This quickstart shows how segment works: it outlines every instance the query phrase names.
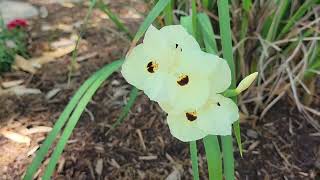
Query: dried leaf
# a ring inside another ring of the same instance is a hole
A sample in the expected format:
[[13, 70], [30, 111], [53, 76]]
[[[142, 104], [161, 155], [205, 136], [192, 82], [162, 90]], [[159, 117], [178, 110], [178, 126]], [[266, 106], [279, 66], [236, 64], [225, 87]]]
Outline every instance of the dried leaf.
[[45, 98], [48, 100], [55, 96], [55, 95], [61, 91], [61, 88], [56, 88], [51, 90], [46, 94]]
[[30, 148], [32, 149], [27, 152], [27, 156], [31, 156], [32, 155], [36, 152], [39, 147], [39, 145], [34, 146], [33, 148]]
[[18, 86], [8, 89], [8, 90], [12, 92], [18, 96], [33, 94], [41, 94], [41, 91], [39, 89], [31, 88], [27, 88], [23, 85], [19, 86]]
[[56, 49], [55, 51], [49, 52], [45, 52], [41, 57], [35, 58], [30, 59], [33, 63], [42, 65], [53, 61], [61, 57], [70, 53], [75, 49], [75, 45], [73, 43], [72, 45], [65, 47]]
[[20, 85], [21, 84], [25, 81], [23, 80], [13, 80], [15, 81], [11, 81], [3, 82], [1, 83], [2, 87], [6, 89], [9, 88]]
[[4, 130], [3, 129], [0, 133], [1, 134], [5, 137], [9, 139], [18, 143], [25, 143], [29, 145], [31, 141], [31, 139], [27, 136], [20, 134], [19, 134], [15, 132]]
[[166, 180], [181, 180], [181, 175], [178, 169], [174, 168], [174, 170], [167, 176]]
[[23, 70], [24, 71], [28, 72], [32, 74], [35, 74], [36, 70], [36, 69], [32, 63], [33, 62], [26, 60], [24, 57], [17, 55], [16, 54], [14, 63], [13, 65], [19, 69]]
[[34, 127], [29, 129], [24, 129], [20, 131], [19, 132], [25, 135], [28, 135], [38, 133], [46, 133], [51, 131], [52, 129], [51, 127], [41, 126], [36, 126], [38, 127]]
[[27, 88], [23, 85], [19, 86], [17, 86], [7, 89], [4, 90], [0, 89], [0, 95], [7, 94], [14, 94], [18, 96], [33, 94], [39, 94], [43, 93], [38, 89], [32, 88]]
[[101, 159], [98, 159], [95, 167], [95, 170], [98, 175], [101, 176], [103, 168], [103, 159], [99, 158]]

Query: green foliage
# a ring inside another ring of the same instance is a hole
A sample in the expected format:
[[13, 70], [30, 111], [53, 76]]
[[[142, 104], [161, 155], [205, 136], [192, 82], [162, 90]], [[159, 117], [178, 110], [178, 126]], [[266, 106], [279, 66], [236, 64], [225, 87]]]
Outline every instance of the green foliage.
[[86, 92], [79, 101], [72, 113], [58, 142], [55, 149], [52, 154], [48, 165], [44, 172], [44, 174], [42, 178], [44, 180], [49, 180], [54, 171], [56, 165], [71, 134], [86, 106], [92, 98], [96, 91], [107, 78], [114, 72], [119, 69], [123, 62], [123, 60], [118, 60], [106, 66], [107, 67], [103, 70], [99, 76], [92, 84], [87, 90]]
[[250, 0], [243, 0], [243, 5], [242, 6], [245, 11], [248, 12], [250, 11], [252, 5], [252, 1]]
[[171, 1], [166, 7], [164, 10], [164, 16], [165, 24], [168, 25], [172, 25], [174, 24], [173, 20], [174, 16], [173, 10], [174, 4], [174, 0], [171, 0]]
[[[224, 59], [226, 59], [228, 63], [231, 70], [232, 78], [231, 87], [229, 88], [235, 88], [236, 86], [235, 73], [235, 69], [233, 57], [232, 47], [231, 30], [230, 23], [229, 8], [228, 1], [220, 0], [218, 0], [218, 12], [220, 21], [219, 21], [221, 36], [221, 40], [223, 55]], [[224, 171], [225, 179], [228, 180], [234, 180], [234, 164], [233, 149], [232, 138], [229, 134], [229, 136], [221, 136], [222, 147], [223, 155], [224, 167]], [[240, 142], [241, 145], [240, 134], [240, 128], [238, 125], [234, 127], [238, 143]], [[232, 100], [236, 101], [236, 98]]]
[[138, 30], [135, 36], [134, 35], [133, 43], [139, 42], [137, 41], [142, 37], [144, 33], [147, 29], [158, 16], [161, 13], [171, 0], [159, 0], [157, 3], [149, 13], [142, 24], [141, 25]]
[[306, 0], [295, 12], [290, 18], [287, 22], [285, 26], [282, 29], [278, 36], [278, 38], [282, 38], [290, 29], [294, 24], [296, 22], [301, 18], [303, 17], [303, 16], [309, 9], [313, 7], [313, 5], [320, 2], [319, 0]]
[[223, 179], [222, 163], [222, 159], [220, 146], [219, 143], [218, 138], [217, 136], [209, 135], [210, 136], [206, 136], [203, 140], [204, 145], [207, 159], [208, 166], [209, 178], [211, 180], [219, 180]]
[[289, 0], [284, 0], [279, 2], [279, 7], [276, 12], [274, 16], [271, 24], [269, 28], [268, 34], [267, 35], [266, 40], [271, 41], [273, 41], [275, 38], [278, 32], [278, 30], [282, 17], [284, 16], [288, 9], [290, 2]]
[[3, 72], [10, 71], [11, 67], [11, 66], [14, 62], [15, 56], [17, 54], [26, 58], [30, 57], [27, 51], [27, 43], [26, 45], [27, 39], [27, 35], [25, 31], [22, 27], [19, 27], [9, 30], [4, 23], [3, 19], [0, 16], [0, 73]]
[[31, 164], [28, 168], [25, 175], [24, 180], [27, 180], [32, 179], [33, 175], [34, 175], [41, 164], [41, 163], [48, 152], [53, 143], [55, 139], [58, 135], [62, 128], [65, 124], [83, 96], [87, 93], [88, 89], [92, 86], [94, 82], [96, 82], [99, 77], [103, 76], [103, 73], [109, 72], [110, 71], [110, 67], [111, 66], [107, 65], [92, 75], [89, 79], [85, 81], [72, 98], [58, 119], [55, 124], [51, 132], [50, 132], [38, 151], [37, 151], [36, 155]]
[[208, 16], [204, 13], [199, 13], [197, 16], [199, 24], [200, 24], [200, 29], [203, 37], [202, 38], [204, 42], [206, 50], [206, 52], [212, 53], [213, 54], [217, 54], [218, 50], [217, 45], [215, 38], [214, 32], [212, 28], [212, 25]]
[[192, 165], [193, 175], [193, 179], [195, 180], [199, 180], [199, 176], [198, 161], [198, 157], [197, 146], [196, 141], [193, 141], [189, 143], [190, 145], [190, 150]]
[[97, 6], [98, 6], [99, 9], [103, 12], [108, 15], [108, 16], [119, 29], [120, 30], [126, 33], [127, 36], [131, 41], [133, 38], [127, 27], [122, 23], [116, 14], [114, 14], [104, 2], [100, 0]]

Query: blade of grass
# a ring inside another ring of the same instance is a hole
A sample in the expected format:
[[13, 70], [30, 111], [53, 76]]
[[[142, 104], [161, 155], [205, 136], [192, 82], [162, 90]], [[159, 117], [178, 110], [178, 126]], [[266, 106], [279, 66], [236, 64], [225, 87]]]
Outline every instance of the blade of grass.
[[79, 35], [76, 42], [74, 50], [72, 53], [72, 56], [70, 69], [68, 75], [68, 85], [70, 85], [71, 78], [72, 72], [73, 72], [75, 68], [77, 63], [76, 61], [76, 57], [78, 52], [78, 48], [81, 38], [83, 35], [85, 29], [88, 22], [88, 20], [92, 13], [93, 9], [94, 8], [96, 4], [96, 0], [90, 0], [90, 4], [89, 9], [84, 19], [84, 23], [80, 30]]
[[142, 37], [144, 33], [152, 23], [164, 9], [168, 4], [171, 0], [159, 0], [157, 3], [149, 13], [147, 17], [146, 17], [144, 21], [139, 28], [134, 38], [133, 39], [133, 44], [137, 43], [141, 37]]
[[133, 106], [138, 95], [138, 91], [140, 91], [136, 88], [134, 86], [130, 93], [128, 102], [127, 103], [123, 108], [119, 116], [116, 121], [108, 131], [107, 131], [105, 135], [108, 135], [111, 131], [112, 130], [118, 125], [122, 123], [125, 118], [128, 114], [132, 106]]
[[211, 135], [207, 136], [203, 139], [203, 141], [204, 145], [207, 159], [209, 176], [209, 180], [222, 180], [223, 178], [222, 166], [222, 162], [221, 151], [219, 143], [217, 136]]
[[243, 0], [243, 5], [242, 6], [245, 11], [248, 12], [250, 11], [252, 5], [252, 1], [250, 0]]
[[320, 67], [320, 48], [317, 42], [314, 46], [309, 48], [308, 53], [309, 54], [308, 61], [308, 67], [304, 75], [304, 80], [308, 80], [313, 79], [316, 74], [313, 72], [311, 71], [319, 71]]
[[120, 20], [116, 14], [114, 14], [104, 2], [100, 0], [98, 4], [98, 8], [107, 15], [120, 30], [126, 33], [127, 37], [131, 40], [133, 39], [133, 37], [128, 29]]
[[56, 122], [53, 128], [37, 152], [36, 155], [31, 164], [28, 168], [25, 175], [23, 179], [26, 180], [32, 179], [37, 170], [41, 164], [45, 156], [48, 152], [55, 139], [63, 126], [76, 106], [83, 95], [87, 90], [96, 80], [100, 75], [101, 77], [101, 73], [107, 69], [107, 65], [100, 70], [93, 74], [89, 79], [85, 81], [72, 98]]
[[198, 42], [200, 42], [199, 39], [200, 36], [199, 35], [197, 21], [197, 13], [196, 4], [196, 0], [192, 0], [192, 25], [193, 35]]
[[202, 0], [202, 6], [206, 9], [208, 9], [209, 5], [209, 0]]
[[202, 0], [202, 6], [207, 10], [211, 10], [213, 8], [213, 4], [215, 4], [215, 0]]
[[200, 29], [202, 33], [203, 39], [206, 49], [206, 51], [213, 54], [217, 54], [218, 50], [215, 38], [214, 32], [212, 28], [212, 23], [211, 25], [210, 18], [204, 13], [199, 13], [197, 16], [199, 24], [201, 29]]
[[308, 9], [312, 8], [312, 7], [317, 1], [320, 2], [319, 0], [307, 0], [302, 4], [294, 14], [294, 15], [290, 17], [290, 18], [287, 22], [287, 23], [282, 29], [278, 36], [278, 39], [281, 39], [292, 27], [308, 10]]
[[181, 16], [180, 23], [187, 31], [191, 36], [193, 34], [192, 25], [192, 17], [190, 16], [183, 16], [182, 18]]
[[164, 14], [165, 24], [168, 25], [172, 25], [173, 23], [173, 19], [174, 15], [173, 12], [174, 0], [169, 0], [172, 1], [168, 4], [164, 10]]
[[[232, 50], [232, 45], [230, 21], [228, 1], [222, 0], [218, 0], [218, 7], [219, 23], [221, 36], [221, 40], [223, 55], [224, 59], [226, 59], [228, 63], [231, 70], [232, 78], [231, 88], [235, 88], [236, 84], [235, 77], [235, 69]], [[234, 172], [234, 162], [233, 151], [232, 138], [229, 134], [229, 136], [221, 136], [222, 147], [223, 155], [224, 169], [225, 179], [228, 180], [233, 180], [235, 179]], [[237, 138], [238, 143], [241, 147], [241, 140]], [[236, 133], [240, 133], [240, 129], [236, 129]], [[232, 99], [236, 102], [236, 97]], [[239, 126], [234, 126], [234, 128], [239, 128]]]
[[282, 18], [286, 12], [289, 6], [290, 2], [289, 0], [282, 0], [284, 1], [280, 1], [280, 3], [275, 15], [273, 18], [272, 22], [267, 35], [266, 40], [272, 42], [275, 38], [278, 31], [278, 29], [280, 22]]
[[[218, 10], [219, 16], [221, 19], [221, 21], [219, 21], [221, 36], [222, 41], [221, 44], [222, 44], [223, 56], [227, 61], [231, 70], [232, 76], [232, 80], [230, 88], [234, 88], [236, 87], [235, 68], [232, 51], [232, 47], [231, 32], [229, 10], [228, 3], [224, 2], [218, 1]], [[239, 120], [233, 124], [233, 126], [234, 132], [238, 146], [240, 153], [241, 157], [243, 153], [243, 150], [241, 140], [240, 127]], [[229, 156], [223, 155], [228, 159], [225, 161], [228, 161], [233, 162], [233, 153], [231, 156], [231, 152], [230, 152]], [[222, 141], [228, 141], [232, 140], [232, 138], [224, 137], [222, 137]], [[233, 152], [233, 148], [230, 150], [223, 150], [223, 153], [227, 153], [227, 152], [232, 150]], [[233, 100], [236, 104], [237, 100], [236, 97], [232, 97]], [[232, 142], [225, 142], [226, 145], [231, 143], [232, 146]], [[230, 174], [232, 173], [234, 177], [234, 171], [233, 173], [230, 169]], [[233, 166], [232, 169], [234, 169]], [[228, 147], [227, 145], [226, 148]]]
[[232, 136], [228, 135], [229, 136], [221, 136], [221, 141], [222, 149], [223, 159], [224, 171], [224, 175], [226, 180], [233, 180], [235, 179], [234, 172], [234, 162], [233, 151]]
[[54, 171], [56, 165], [72, 132], [86, 106], [89, 102], [96, 91], [105, 80], [114, 72], [118, 69], [119, 69], [123, 62], [123, 60], [119, 60], [113, 62], [107, 66], [104, 70], [83, 96], [77, 105], [70, 118], [63, 132], [51, 157], [48, 165], [44, 172], [44, 174], [42, 178], [44, 180], [49, 180]]
[[195, 180], [199, 180], [199, 176], [198, 161], [197, 146], [196, 141], [193, 141], [189, 143], [190, 145], [190, 150], [192, 165], [193, 175], [193, 179]]
[[223, 55], [224, 58], [227, 62], [231, 70], [232, 78], [232, 82], [230, 87], [228, 88], [234, 88], [236, 87], [235, 74], [235, 67], [233, 58], [232, 45], [231, 33], [230, 21], [229, 10], [228, 1], [220, 0], [218, 0], [218, 9], [219, 21], [221, 40]]
[[[242, 2], [242, 6], [243, 12], [242, 10], [241, 24], [240, 33], [240, 37], [239, 41], [242, 41], [246, 36], [248, 31], [249, 19], [250, 11], [252, 4], [251, 0], [243, 0]], [[236, 68], [237, 66], [236, 72], [237, 70], [236, 78], [239, 77], [241, 77], [241, 72], [245, 71], [245, 61], [244, 57], [245, 51], [245, 43], [243, 43], [239, 46], [238, 51], [239, 53], [237, 57], [238, 59], [236, 62]], [[244, 73], [245, 75], [245, 72]]]

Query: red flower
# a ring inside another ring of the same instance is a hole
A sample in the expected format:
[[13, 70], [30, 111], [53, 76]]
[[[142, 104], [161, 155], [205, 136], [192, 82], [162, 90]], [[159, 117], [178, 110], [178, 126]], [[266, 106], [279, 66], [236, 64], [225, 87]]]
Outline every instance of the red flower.
[[27, 27], [28, 25], [28, 24], [27, 20], [23, 19], [15, 19], [11, 21], [7, 24], [7, 28], [10, 30], [14, 29], [18, 27]]

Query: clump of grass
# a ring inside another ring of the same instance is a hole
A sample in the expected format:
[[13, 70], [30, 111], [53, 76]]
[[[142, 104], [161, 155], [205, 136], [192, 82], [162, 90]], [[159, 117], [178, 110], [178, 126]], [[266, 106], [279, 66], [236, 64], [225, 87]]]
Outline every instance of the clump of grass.
[[0, 73], [3, 72], [9, 71], [11, 68], [11, 66], [14, 62], [16, 54], [24, 57], [28, 59], [29, 55], [27, 49], [27, 34], [25, 30], [25, 27], [19, 26], [13, 27], [15, 26], [10, 26], [10, 27], [6, 25], [1, 17], [0, 18]]
[[294, 100], [299, 110], [304, 113], [308, 120], [315, 129], [320, 130], [320, 125], [314, 120], [307, 110], [312, 98], [315, 94], [313, 83], [319, 70], [320, 59], [319, 58], [319, 39], [320, 15], [319, 11], [320, 5], [320, 0], [312, 0], [300, 1], [296, 0], [290, 1], [247, 1], [241, 2], [237, 1], [233, 4], [233, 39], [235, 47], [234, 49], [237, 59], [237, 66], [238, 72], [237, 77], [238, 79], [253, 71], [259, 71], [260, 75], [258, 81], [259, 86], [246, 93], [241, 99], [242, 105], [242, 111], [249, 115], [249, 111], [245, 105], [249, 103], [254, 103], [255, 107], [252, 113], [262, 118], [269, 110], [269, 109], [283, 97], [287, 95]]

